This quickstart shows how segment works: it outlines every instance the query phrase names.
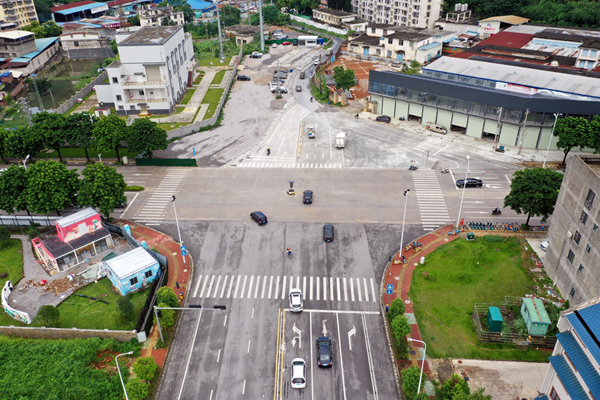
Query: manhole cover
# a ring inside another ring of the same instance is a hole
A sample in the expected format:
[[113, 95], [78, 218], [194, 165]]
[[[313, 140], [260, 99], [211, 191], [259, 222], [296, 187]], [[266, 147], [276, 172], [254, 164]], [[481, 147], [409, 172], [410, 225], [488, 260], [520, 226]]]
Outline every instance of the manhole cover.
[[394, 279], [398, 281], [400, 278], [399, 276], [395, 277]]

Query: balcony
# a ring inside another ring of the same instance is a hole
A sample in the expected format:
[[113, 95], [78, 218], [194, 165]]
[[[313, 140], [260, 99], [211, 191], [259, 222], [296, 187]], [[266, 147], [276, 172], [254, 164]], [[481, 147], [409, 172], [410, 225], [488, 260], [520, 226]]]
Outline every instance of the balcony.
[[136, 104], [140, 103], [151, 104], [162, 103], [166, 103], [168, 102], [167, 98], [157, 98], [151, 99], [137, 98], [133, 98], [129, 100], [128, 99], [127, 104]]
[[129, 80], [124, 83], [123, 86], [130, 88], [137, 87], [164, 87], [165, 85], [165, 81], [161, 80], [157, 81], [135, 81]]

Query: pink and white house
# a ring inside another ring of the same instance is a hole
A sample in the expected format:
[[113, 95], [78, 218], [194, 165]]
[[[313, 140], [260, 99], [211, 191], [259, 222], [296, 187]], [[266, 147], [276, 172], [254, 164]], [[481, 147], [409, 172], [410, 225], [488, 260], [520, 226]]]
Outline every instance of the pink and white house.
[[103, 223], [98, 212], [91, 208], [87, 208], [55, 221], [56, 235], [42, 235], [32, 240], [33, 245], [40, 261], [51, 275], [78, 265], [93, 256], [114, 247], [114, 243], [109, 230]]

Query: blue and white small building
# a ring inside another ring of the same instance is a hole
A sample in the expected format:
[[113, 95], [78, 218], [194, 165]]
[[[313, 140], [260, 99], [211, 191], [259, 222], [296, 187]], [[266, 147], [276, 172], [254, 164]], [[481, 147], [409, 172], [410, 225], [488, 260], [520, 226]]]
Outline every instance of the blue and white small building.
[[160, 276], [160, 267], [158, 261], [148, 253], [148, 251], [141, 246], [131, 251], [108, 260], [102, 261], [100, 268], [111, 281], [117, 290], [123, 295], [135, 292], [147, 286]]

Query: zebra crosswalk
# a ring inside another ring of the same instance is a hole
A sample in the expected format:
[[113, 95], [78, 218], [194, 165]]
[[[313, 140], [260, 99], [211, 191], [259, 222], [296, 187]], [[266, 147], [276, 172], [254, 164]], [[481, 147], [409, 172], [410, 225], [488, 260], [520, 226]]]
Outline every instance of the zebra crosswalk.
[[245, 161], [238, 165], [238, 167], [245, 168], [291, 168], [314, 169], [329, 169], [342, 168], [342, 164], [336, 163], [311, 163], [307, 162], [305, 163], [283, 162], [259, 162]]
[[172, 202], [173, 196], [178, 193], [179, 187], [189, 170], [183, 169], [168, 168], [165, 176], [150, 198], [143, 207], [133, 217], [134, 221], [142, 223], [149, 226], [159, 226], [161, 222], [167, 214], [167, 208]]
[[424, 230], [430, 231], [447, 224], [451, 222], [449, 214], [442, 190], [439, 184], [438, 177], [436, 171], [423, 171], [412, 175], [421, 219]]
[[305, 300], [349, 302], [378, 302], [376, 286], [373, 278], [363, 278], [296, 276], [238, 275], [200, 275], [197, 282], [193, 286], [192, 298], [249, 299], [281, 300], [287, 298], [291, 288], [298, 288], [302, 290]]

